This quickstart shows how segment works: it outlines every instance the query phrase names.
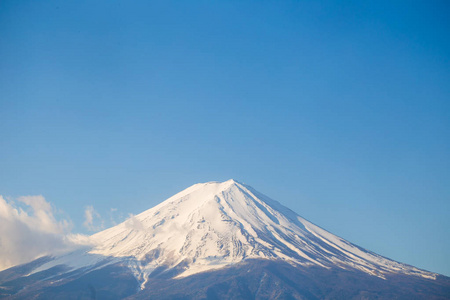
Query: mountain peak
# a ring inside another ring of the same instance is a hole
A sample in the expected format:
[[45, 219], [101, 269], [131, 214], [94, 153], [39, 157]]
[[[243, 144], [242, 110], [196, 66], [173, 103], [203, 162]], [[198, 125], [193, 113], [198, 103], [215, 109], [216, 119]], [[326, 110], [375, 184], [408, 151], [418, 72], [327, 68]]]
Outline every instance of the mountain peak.
[[226, 189], [232, 186], [242, 185], [243, 184], [233, 179], [230, 179], [222, 182], [220, 181], [211, 181], [209, 182], [196, 184], [190, 187], [198, 186], [200, 187], [211, 186], [216, 186], [218, 190], [221, 189]]
[[[398, 278], [397, 287], [407, 280], [415, 292], [417, 282], [421, 289], [437, 278], [436, 274], [388, 259], [357, 246], [309, 222], [279, 203], [258, 192], [249, 186], [231, 179], [226, 181], [199, 183], [189, 187], [156, 206], [135, 216], [118, 225], [91, 236], [92, 245], [61, 256], [49, 257], [31, 263], [31, 273], [27, 265], [23, 270], [27, 282], [32, 278], [44, 278], [45, 284], [33, 284], [35, 288], [44, 287], [48, 293], [48, 298], [54, 298], [54, 287], [73, 281], [73, 288], [78, 290], [81, 280], [91, 280], [98, 275], [98, 281], [109, 284], [112, 290], [117, 291], [116, 286], [128, 278], [129, 293], [136, 293], [136, 279], [140, 286], [142, 299], [147, 299], [146, 293], [157, 293], [158, 298], [192, 279], [196, 287], [201, 286], [205, 277], [210, 282], [244, 278], [250, 278], [257, 292], [268, 288], [274, 299], [277, 291], [284, 290], [287, 282], [294, 287], [309, 293], [317, 288], [308, 289], [308, 278], [322, 286], [333, 299], [335, 294], [330, 292], [338, 287], [338, 295], [343, 295], [339, 289], [344, 285], [357, 281], [363, 283], [364, 291], [366, 286], [382, 286], [380, 278], [387, 279]], [[23, 288], [23, 279], [18, 277], [17, 286], [20, 295], [34, 295], [34, 289]], [[385, 298], [399, 298], [396, 290]], [[167, 289], [162, 291], [159, 285], [165, 282]], [[289, 278], [285, 283], [281, 282], [276, 278]], [[439, 281], [430, 287], [440, 288]], [[250, 271], [251, 266], [257, 266], [256, 272]], [[236, 298], [232, 287], [232, 296], [222, 298]], [[269, 298], [268, 294], [261, 293], [262, 298]], [[246, 284], [246, 298], [258, 298], [248, 296]], [[174, 298], [181, 296], [174, 291]], [[183, 292], [192, 290], [191, 285]], [[56, 274], [49, 277], [42, 274]], [[9, 286], [2, 289], [9, 292]], [[356, 295], [350, 289], [349, 295]], [[219, 282], [220, 290], [225, 289]], [[319, 294], [316, 298], [326, 298]], [[264, 264], [272, 267], [259, 267]], [[297, 279], [291, 279], [296, 273]], [[205, 298], [198, 295], [194, 298]]]
[[234, 179], [229, 179], [229, 180], [222, 182], [225, 184], [235, 185], [238, 184], [243, 184]]
[[233, 179], [231, 179], [222, 182], [218, 181], [212, 181], [204, 183], [198, 183], [191, 186], [169, 198], [163, 202], [153, 208], [142, 213], [143, 214], [151, 213], [150, 211], [161, 209], [163, 207], [169, 205], [173, 205], [173, 203], [180, 203], [180, 199], [184, 201], [189, 198], [189, 204], [191, 209], [195, 206], [203, 205], [206, 201], [213, 201], [217, 198], [214, 197], [224, 193], [228, 193], [232, 190], [236, 191], [243, 188], [247, 188], [244, 185]]
[[281, 260], [297, 266], [317, 266], [325, 268], [338, 267], [345, 269], [356, 269], [382, 278], [389, 273], [411, 274], [432, 279], [436, 275], [385, 258], [350, 243], [309, 222], [287, 208], [250, 187], [231, 179], [223, 182], [210, 182], [196, 184], [182, 191], [156, 206], [118, 225], [93, 235], [91, 239], [95, 242], [95, 246], [83, 254], [83, 259], [63, 258], [64, 264], [77, 268], [96, 263], [103, 258], [125, 260], [144, 286], [150, 274], [160, 267], [173, 270], [179, 278], [205, 271], [217, 269], [250, 259]]

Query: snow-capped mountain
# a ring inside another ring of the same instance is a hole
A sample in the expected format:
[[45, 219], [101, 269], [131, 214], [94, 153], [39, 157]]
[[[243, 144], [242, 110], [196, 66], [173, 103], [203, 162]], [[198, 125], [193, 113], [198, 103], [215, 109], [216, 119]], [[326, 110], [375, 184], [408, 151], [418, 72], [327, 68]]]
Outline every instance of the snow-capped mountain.
[[62, 274], [69, 274], [77, 278], [84, 274], [119, 266], [124, 269], [136, 279], [136, 291], [146, 289], [153, 278], [164, 275], [166, 279], [179, 280], [201, 274], [209, 274], [238, 266], [251, 261], [264, 261], [288, 264], [293, 268], [304, 270], [342, 270], [342, 272], [355, 272], [381, 280], [395, 276], [411, 277], [423, 280], [433, 281], [439, 275], [388, 259], [364, 249], [334, 235], [304, 219], [292, 211], [248, 186], [233, 180], [222, 182], [212, 182], [196, 184], [175, 195], [158, 205], [118, 225], [91, 236], [93, 245], [61, 256], [48, 258], [30, 269], [26, 276], [36, 276], [59, 267], [56, 278], [54, 273], [50, 272], [51, 285], [68, 279]]

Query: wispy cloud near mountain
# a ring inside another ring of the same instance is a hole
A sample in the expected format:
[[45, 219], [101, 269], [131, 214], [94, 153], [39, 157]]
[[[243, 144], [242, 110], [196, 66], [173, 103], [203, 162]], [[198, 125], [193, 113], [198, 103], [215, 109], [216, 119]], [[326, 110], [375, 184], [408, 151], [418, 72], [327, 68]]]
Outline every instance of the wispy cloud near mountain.
[[64, 219], [58, 220], [55, 216], [54, 209], [49, 202], [48, 203], [42, 195], [36, 196], [25, 196], [17, 198], [16, 201], [0, 196], [0, 270], [22, 263], [27, 262], [37, 257], [51, 253], [53, 254], [70, 248], [89, 243], [89, 237], [78, 234], [71, 234], [72, 224], [70, 220]]
[[90, 231], [98, 231], [102, 229], [104, 229], [104, 221], [99, 213], [94, 209], [92, 205], [88, 205], [90, 206], [87, 206], [84, 213], [85, 215], [85, 220], [83, 224], [84, 227]]

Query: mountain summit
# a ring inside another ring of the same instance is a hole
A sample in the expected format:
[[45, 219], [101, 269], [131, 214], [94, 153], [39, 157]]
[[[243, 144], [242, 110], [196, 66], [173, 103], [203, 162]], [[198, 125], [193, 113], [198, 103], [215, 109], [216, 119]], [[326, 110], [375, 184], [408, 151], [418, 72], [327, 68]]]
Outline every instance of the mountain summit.
[[91, 236], [98, 244], [90, 253], [100, 254], [106, 257], [136, 257], [135, 271], [143, 273], [137, 277], [146, 278], [155, 269], [161, 266], [172, 268], [183, 265], [179, 278], [203, 271], [219, 268], [251, 258], [278, 260], [305, 266], [317, 265], [325, 268], [336, 266], [343, 268], [354, 268], [382, 278], [387, 272], [410, 274], [434, 279], [434, 274], [392, 261], [358, 247], [312, 224], [280, 204], [259, 193], [252, 188], [232, 179], [224, 182], [211, 182], [193, 185], [153, 208], [146, 211], [119, 225]]
[[[305, 272], [317, 277], [326, 277], [331, 275], [364, 278], [366, 282], [385, 282], [395, 278], [410, 278], [412, 282], [436, 282], [436, 278], [442, 276], [391, 260], [366, 250], [330, 233], [306, 220], [287, 208], [250, 187], [231, 179], [224, 182], [212, 182], [196, 184], [182, 191], [156, 206], [118, 225], [91, 236], [92, 246], [56, 257], [47, 257], [18, 268], [15, 273], [20, 275], [19, 268], [26, 268], [27, 278], [37, 278], [27, 290], [39, 291], [48, 296], [65, 295], [62, 287], [100, 272], [104, 278], [126, 278], [132, 288], [125, 287], [120, 291], [130, 296], [151, 295], [161, 299], [161, 294], [155, 293], [155, 283], [160, 287], [176, 281], [178, 290], [181, 282], [196, 282], [193, 278], [207, 274], [211, 278], [218, 273], [226, 283], [233, 278], [228, 272], [239, 273], [243, 266], [247, 268], [256, 262], [260, 265], [267, 264], [267, 269], [255, 270], [253, 276], [269, 276], [269, 270], [281, 267], [303, 277]], [[285, 292], [290, 295], [301, 295], [298, 291], [273, 287], [278, 292]], [[188, 292], [178, 291], [194, 298], [203, 298], [202, 294], [192, 294], [192, 287]], [[255, 291], [249, 291], [250, 298], [258, 297]], [[28, 295], [21, 289], [15, 296]], [[198, 287], [198, 291], [204, 290], [207, 297], [206, 287]], [[17, 276], [8, 281], [20, 280], [21, 276]], [[167, 289], [163, 291], [164, 295], [170, 295]], [[5, 290], [5, 285], [0, 279], [0, 284]], [[106, 291], [103, 295], [114, 296]], [[9, 270], [0, 273], [0, 278]]]

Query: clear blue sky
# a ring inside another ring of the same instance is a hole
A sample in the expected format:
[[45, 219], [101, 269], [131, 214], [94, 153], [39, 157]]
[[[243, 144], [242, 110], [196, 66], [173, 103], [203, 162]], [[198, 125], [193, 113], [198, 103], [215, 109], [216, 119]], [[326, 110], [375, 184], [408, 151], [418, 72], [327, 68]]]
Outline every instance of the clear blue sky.
[[361, 246], [393, 259], [450, 276], [450, 17], [448, 1], [174, 1], [30, 1], [2, 0], [0, 6], [0, 194], [9, 197], [41, 194], [75, 224], [73, 232], [86, 232], [82, 226], [85, 208], [91, 204], [108, 223], [112, 207], [124, 214], [141, 212], [194, 183], [233, 178], [250, 185], [287, 206], [318, 225]]

